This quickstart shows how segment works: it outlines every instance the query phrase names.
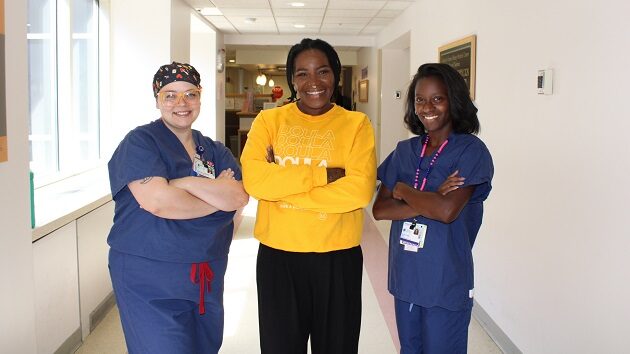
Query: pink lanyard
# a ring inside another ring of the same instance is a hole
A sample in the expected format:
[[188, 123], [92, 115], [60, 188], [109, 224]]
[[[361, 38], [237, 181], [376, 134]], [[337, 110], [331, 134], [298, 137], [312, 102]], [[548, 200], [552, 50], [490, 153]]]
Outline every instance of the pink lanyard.
[[[421, 191], [423, 191], [426, 185], [428, 177], [432, 169], [440, 154], [448, 142], [447, 138], [441, 145], [433, 157], [429, 165], [423, 178], [422, 183], [419, 189]], [[416, 170], [414, 182], [414, 188], [418, 190], [418, 186], [421, 164], [425, 155], [426, 150], [429, 140], [429, 136], [428, 133], [424, 141], [419, 159], [418, 166]]]

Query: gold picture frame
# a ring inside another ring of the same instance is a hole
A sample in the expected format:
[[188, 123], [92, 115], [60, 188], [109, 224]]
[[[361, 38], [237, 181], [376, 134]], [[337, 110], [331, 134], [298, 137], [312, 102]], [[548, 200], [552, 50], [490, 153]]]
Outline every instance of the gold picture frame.
[[369, 82], [368, 78], [363, 80], [360, 80], [358, 86], [359, 98], [359, 102], [368, 102]]
[[445, 63], [455, 68], [464, 78], [469, 88], [471, 100], [475, 99], [476, 65], [476, 35], [472, 35], [439, 47], [438, 50], [438, 59], [439, 63]]

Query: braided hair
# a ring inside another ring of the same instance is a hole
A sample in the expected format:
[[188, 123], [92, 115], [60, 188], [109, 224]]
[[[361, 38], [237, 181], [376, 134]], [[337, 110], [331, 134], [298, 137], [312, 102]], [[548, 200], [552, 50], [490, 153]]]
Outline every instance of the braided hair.
[[286, 64], [286, 73], [287, 81], [291, 94], [289, 99], [292, 103], [297, 100], [297, 93], [293, 84], [293, 77], [295, 70], [295, 59], [303, 51], [311, 49], [318, 50], [325, 54], [332, 69], [334, 76], [334, 91], [332, 97], [333, 100], [337, 95], [341, 72], [341, 65], [338, 54], [332, 46], [324, 40], [316, 39], [304, 38], [299, 43], [292, 46], [288, 54]]

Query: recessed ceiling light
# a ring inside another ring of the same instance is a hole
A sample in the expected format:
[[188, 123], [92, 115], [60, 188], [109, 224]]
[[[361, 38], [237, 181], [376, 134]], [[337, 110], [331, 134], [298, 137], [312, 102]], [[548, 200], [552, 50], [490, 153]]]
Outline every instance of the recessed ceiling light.
[[289, 3], [290, 6], [295, 7], [304, 7], [305, 5], [304, 3], [300, 2], [293, 2]]
[[215, 7], [211, 8], [212, 7], [205, 7], [207, 8], [196, 9], [204, 16], [219, 16], [223, 15], [219, 9]]
[[228, 61], [231, 63], [235, 63], [235, 59], [229, 59]]
[[245, 23], [252, 24], [256, 22], [256, 18], [250, 17], [246, 18], [244, 20]]
[[294, 24], [293, 26], [296, 28], [304, 28], [307, 27], [303, 24]]

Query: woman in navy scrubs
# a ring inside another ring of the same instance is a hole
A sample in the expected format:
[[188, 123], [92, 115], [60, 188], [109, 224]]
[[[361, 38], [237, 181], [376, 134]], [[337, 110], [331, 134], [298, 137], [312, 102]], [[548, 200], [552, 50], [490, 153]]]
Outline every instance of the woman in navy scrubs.
[[473, 301], [473, 272], [472, 247], [482, 222], [483, 202], [490, 193], [493, 174], [492, 158], [484, 143], [475, 135], [479, 130], [477, 110], [470, 98], [467, 85], [459, 73], [447, 64], [423, 64], [418, 70], [407, 91], [405, 121], [409, 130], [418, 136], [399, 142], [396, 148], [378, 168], [378, 179], [382, 182], [372, 211], [376, 219], [392, 220], [389, 242], [389, 266], [388, 289], [395, 298], [396, 319], [402, 354], [445, 354], [466, 353], [468, 328]]
[[107, 239], [110, 246], [109, 264], [112, 281], [129, 353], [218, 353], [223, 338], [223, 282], [233, 230], [233, 218], [236, 210], [247, 203], [248, 197], [242, 186], [240, 169], [230, 151], [220, 143], [214, 141], [191, 128], [200, 111], [201, 86], [199, 72], [187, 64], [174, 62], [158, 68], [153, 81], [153, 92], [161, 117], [148, 124], [140, 126], [128, 133], [114, 153], [108, 165], [112, 195], [115, 202], [114, 224]]

